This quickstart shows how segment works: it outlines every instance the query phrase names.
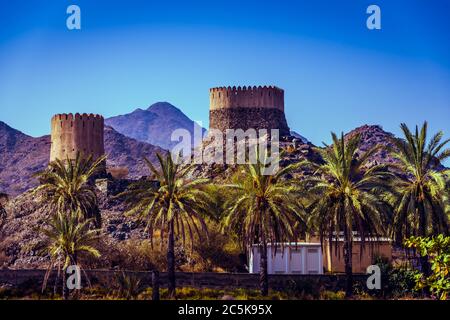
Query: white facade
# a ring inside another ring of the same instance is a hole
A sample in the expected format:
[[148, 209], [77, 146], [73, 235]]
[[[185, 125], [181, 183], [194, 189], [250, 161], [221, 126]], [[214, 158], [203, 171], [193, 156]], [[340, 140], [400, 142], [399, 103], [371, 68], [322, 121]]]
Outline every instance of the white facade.
[[[308, 243], [301, 242], [297, 243], [285, 243], [283, 250], [281, 244], [279, 244], [275, 252], [275, 247], [270, 244], [267, 245], [268, 274], [323, 274], [323, 268], [322, 251], [320, 243]], [[251, 250], [249, 260], [249, 273], [259, 273], [260, 269], [260, 251], [258, 245], [254, 245]]]

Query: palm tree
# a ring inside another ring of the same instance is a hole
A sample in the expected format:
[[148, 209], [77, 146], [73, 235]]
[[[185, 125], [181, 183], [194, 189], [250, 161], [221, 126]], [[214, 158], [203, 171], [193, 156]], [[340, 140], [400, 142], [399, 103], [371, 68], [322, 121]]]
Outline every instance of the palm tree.
[[97, 202], [97, 198], [94, 187], [91, 181], [94, 175], [98, 173], [105, 160], [105, 156], [93, 160], [92, 156], [84, 157], [78, 152], [74, 160], [67, 159], [64, 161], [58, 159], [50, 164], [48, 169], [36, 175], [40, 181], [40, 185], [34, 189], [34, 193], [42, 192], [43, 197], [41, 201], [44, 203], [49, 203], [54, 212], [69, 214], [77, 211], [80, 215], [79, 219], [88, 219], [95, 218], [95, 224], [98, 228], [101, 224], [101, 217]]
[[302, 207], [296, 196], [298, 189], [292, 180], [282, 178], [298, 165], [290, 165], [271, 175], [265, 175], [265, 162], [258, 159], [256, 163], [243, 166], [243, 176], [238, 177], [239, 182], [233, 184], [225, 185], [235, 196], [224, 219], [224, 228], [235, 231], [241, 238], [244, 247], [253, 250], [252, 246], [258, 243], [260, 250], [260, 288], [262, 296], [267, 296], [268, 292], [267, 249], [267, 244], [271, 243], [275, 248], [278, 242], [284, 247], [284, 242], [297, 240], [300, 234], [300, 230], [304, 220]]
[[[417, 125], [413, 134], [404, 123], [400, 125], [406, 140], [394, 140], [396, 150], [392, 152], [394, 158], [399, 159], [399, 164], [392, 166], [402, 173], [395, 182], [395, 190], [397, 194], [397, 200], [392, 231], [394, 237], [398, 243], [411, 236], [420, 236], [424, 237], [431, 236], [441, 233], [449, 234], [449, 225], [447, 213], [449, 208], [448, 197], [448, 189], [446, 185], [450, 170], [437, 170], [437, 164], [450, 157], [450, 150], [445, 146], [450, 142], [450, 138], [442, 142], [443, 132], [439, 131], [427, 142], [427, 122], [419, 129]], [[428, 276], [430, 271], [427, 256], [420, 259], [423, 272]]]
[[205, 179], [190, 179], [186, 177], [194, 166], [182, 166], [173, 162], [170, 152], [164, 158], [158, 153], [157, 157], [160, 165], [160, 170], [156, 169], [148, 159], [144, 158], [145, 162], [159, 184], [157, 188], [143, 184], [124, 192], [119, 196], [125, 196], [128, 202], [133, 202], [132, 207], [126, 214], [136, 214], [138, 218], [146, 223], [146, 229], [149, 233], [151, 242], [153, 246], [153, 232], [157, 229], [161, 230], [160, 237], [164, 240], [164, 233], [167, 228], [168, 234], [167, 261], [169, 284], [169, 296], [175, 297], [176, 284], [175, 273], [175, 257], [174, 253], [175, 241], [175, 235], [181, 238], [184, 246], [186, 242], [186, 235], [192, 245], [196, 234], [201, 239], [203, 233], [207, 235], [207, 227], [202, 215], [207, 207], [208, 195], [201, 187], [209, 180]]
[[80, 213], [75, 211], [69, 214], [54, 214], [49, 223], [49, 228], [41, 230], [46, 237], [46, 250], [50, 257], [50, 263], [45, 276], [43, 289], [45, 289], [49, 275], [56, 268], [58, 271], [58, 276], [62, 271], [62, 292], [64, 300], [68, 298], [68, 293], [66, 285], [66, 270], [69, 265], [76, 265], [81, 269], [79, 262], [79, 256], [84, 253], [96, 257], [100, 257], [99, 251], [92, 246], [93, 242], [98, 239], [98, 230], [91, 230], [89, 226], [91, 220], [80, 221], [79, 218]]
[[360, 135], [355, 135], [346, 142], [342, 133], [340, 139], [332, 132], [333, 146], [325, 145], [324, 149], [317, 149], [324, 161], [320, 165], [309, 161], [306, 165], [315, 169], [314, 175], [301, 182], [312, 198], [308, 207], [310, 214], [308, 225], [317, 229], [322, 243], [324, 239], [328, 239], [328, 245], [333, 246], [334, 241], [336, 246], [342, 233], [344, 242], [343, 248], [345, 271], [347, 277], [346, 292], [347, 297], [353, 295], [352, 256], [354, 229], [358, 231], [361, 238], [361, 244], [363, 248], [366, 236], [376, 237], [386, 233], [383, 225], [385, 214], [388, 209], [386, 204], [378, 194], [382, 191], [388, 191], [388, 180], [392, 177], [385, 165], [377, 165], [367, 168], [367, 160], [379, 149], [378, 145], [359, 156], [358, 149], [360, 141]]

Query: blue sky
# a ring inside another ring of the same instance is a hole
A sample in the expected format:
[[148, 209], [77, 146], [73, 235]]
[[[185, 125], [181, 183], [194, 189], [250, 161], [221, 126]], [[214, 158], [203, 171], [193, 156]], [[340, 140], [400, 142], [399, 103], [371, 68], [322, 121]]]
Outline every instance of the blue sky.
[[[399, 134], [399, 124], [404, 121], [410, 126], [428, 120], [432, 131], [441, 129], [450, 137], [450, 18], [450, 1], [377, 0], [305, 1], [156, 1], [138, 1], [46, 0], [12, 1], [0, 0], [0, 120], [30, 135], [37, 136], [49, 133], [49, 120], [54, 113], [71, 112], [89, 112], [102, 114], [106, 117], [130, 112], [139, 107], [144, 108], [158, 101], [169, 101], [181, 109], [192, 119], [203, 121], [204, 127], [208, 125], [209, 87], [226, 85], [277, 85], [285, 90], [285, 109], [290, 127], [317, 144], [329, 141], [330, 131], [347, 131], [364, 124], [380, 124], [386, 130]], [[82, 30], [70, 32], [66, 27], [66, 9], [72, 3], [81, 7]], [[366, 27], [366, 9], [372, 3], [381, 7], [382, 30], [369, 31]]]

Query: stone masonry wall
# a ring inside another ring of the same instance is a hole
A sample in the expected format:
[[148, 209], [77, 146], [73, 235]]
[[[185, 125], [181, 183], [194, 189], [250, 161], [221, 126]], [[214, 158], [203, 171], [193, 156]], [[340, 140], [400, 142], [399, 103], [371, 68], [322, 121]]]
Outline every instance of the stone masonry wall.
[[247, 87], [219, 87], [210, 89], [210, 128], [218, 129], [225, 133], [226, 129], [239, 129], [246, 130], [252, 128], [256, 130], [263, 129], [280, 129], [280, 136], [289, 135], [289, 128], [286, 121], [284, 111], [284, 91], [276, 87]]
[[104, 148], [104, 119], [101, 115], [85, 114], [80, 115], [81, 114], [58, 114], [52, 117], [51, 122], [51, 143], [50, 162], [57, 159], [64, 160], [68, 157], [70, 159], [74, 159], [78, 151], [86, 156], [91, 154], [95, 159], [101, 156], [105, 153]]
[[[238, 288], [259, 289], [259, 274], [237, 273], [200, 273], [178, 272], [176, 274], [177, 286], [184, 287], [228, 289]], [[305, 283], [310, 283], [320, 288], [328, 290], [341, 290], [345, 288], [346, 279], [345, 275], [339, 274], [327, 274], [323, 275], [269, 275], [269, 284], [270, 288], [278, 290], [284, 290], [294, 283], [300, 284]], [[42, 284], [46, 270], [0, 270], [0, 285], [4, 284], [8, 284], [14, 287], [34, 287], [39, 288]], [[113, 284], [120, 271], [106, 270], [85, 270], [91, 284], [109, 287]], [[139, 278], [144, 286], [151, 287], [151, 281], [152, 273], [147, 271], [125, 271], [129, 275]], [[355, 283], [365, 284], [368, 276], [364, 274], [354, 274], [354, 279]], [[167, 273], [161, 271], [160, 276], [160, 283], [161, 287], [166, 287], [168, 282]], [[55, 272], [49, 276], [49, 287], [53, 282], [57, 272]]]

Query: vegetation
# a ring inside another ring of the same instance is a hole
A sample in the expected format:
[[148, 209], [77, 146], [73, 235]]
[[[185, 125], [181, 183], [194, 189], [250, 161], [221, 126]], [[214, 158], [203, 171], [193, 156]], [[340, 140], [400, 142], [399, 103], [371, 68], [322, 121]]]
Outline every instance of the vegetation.
[[167, 260], [169, 283], [169, 291], [171, 296], [175, 297], [175, 234], [182, 239], [184, 245], [187, 237], [193, 245], [194, 234], [197, 234], [201, 239], [204, 234], [207, 235], [207, 228], [202, 214], [207, 206], [208, 195], [200, 187], [209, 181], [205, 179], [198, 179], [190, 180], [186, 177], [191, 172], [192, 166], [188, 166], [184, 168], [174, 162], [169, 152], [164, 158], [159, 154], [157, 155], [161, 169], [157, 170], [148, 159], [145, 159], [147, 165], [154, 177], [159, 183], [159, 187], [155, 189], [146, 187], [133, 189], [120, 194], [126, 197], [132, 204], [132, 208], [128, 210], [128, 214], [136, 214], [140, 220], [145, 221], [146, 229], [149, 232], [151, 243], [153, 238], [154, 230], [159, 228], [161, 239], [164, 239], [164, 234], [166, 230], [168, 234], [167, 255]]
[[142, 287], [141, 282], [139, 278], [135, 276], [127, 274], [122, 271], [116, 278], [117, 287], [116, 294], [118, 297], [126, 299], [126, 300], [135, 299], [141, 291]]
[[343, 248], [345, 267], [347, 278], [346, 296], [351, 296], [353, 290], [352, 267], [352, 250], [354, 234], [354, 230], [358, 231], [363, 246], [366, 236], [375, 237], [385, 234], [385, 214], [388, 208], [379, 195], [380, 191], [388, 191], [390, 175], [385, 165], [375, 165], [368, 169], [364, 168], [369, 157], [377, 151], [379, 147], [374, 147], [361, 156], [358, 155], [358, 147], [360, 140], [358, 134], [346, 142], [342, 133], [340, 139], [332, 132], [333, 145], [322, 149], [317, 149], [323, 159], [324, 163], [319, 165], [309, 161], [306, 165], [315, 169], [315, 174], [302, 182], [313, 200], [308, 209], [310, 214], [308, 223], [311, 228], [317, 229], [320, 235], [321, 243], [326, 238], [329, 244], [337, 243], [339, 237], [343, 236], [344, 243]]
[[266, 164], [258, 159], [257, 163], [243, 166], [243, 175], [238, 183], [227, 185], [225, 187], [237, 193], [228, 213], [224, 219], [225, 228], [234, 230], [239, 234], [245, 248], [253, 248], [253, 244], [257, 244], [260, 251], [260, 286], [262, 295], [266, 296], [268, 292], [267, 257], [267, 243], [275, 244], [280, 243], [282, 247], [286, 241], [295, 241], [299, 236], [299, 227], [305, 219], [303, 209], [296, 197], [298, 189], [292, 180], [282, 178], [294, 169], [294, 165], [288, 166], [271, 175], [265, 175]]
[[96, 173], [97, 174], [105, 160], [105, 157], [101, 157], [95, 160], [90, 156], [84, 157], [78, 152], [74, 160], [67, 159], [65, 160], [57, 160], [49, 164], [49, 168], [46, 170], [37, 174], [37, 176], [40, 181], [40, 185], [33, 190], [35, 194], [41, 192], [43, 196], [41, 202], [50, 205], [54, 213], [65, 214], [70, 214], [75, 212], [80, 214], [79, 220], [94, 218], [95, 226], [100, 228], [101, 222], [101, 216], [98, 207], [97, 198], [94, 187], [90, 181]]
[[[450, 171], [436, 169], [437, 161], [442, 161], [450, 157], [450, 149], [445, 149], [450, 139], [442, 141], [443, 135], [442, 131], [437, 132], [427, 143], [427, 122], [425, 122], [419, 132], [417, 125], [413, 134], [405, 124], [400, 124], [406, 140], [394, 140], [397, 151], [393, 151], [393, 156], [400, 161], [400, 165], [393, 165], [402, 175], [397, 180], [394, 187], [396, 201], [393, 222], [392, 234], [398, 243], [411, 236], [427, 237], [431, 235], [448, 234], [450, 229], [448, 221], [448, 187], [446, 190], [446, 181]], [[422, 269], [426, 275], [430, 273], [428, 259], [425, 254], [421, 259]]]
[[417, 249], [422, 257], [427, 257], [430, 259], [431, 267], [431, 274], [427, 275], [424, 271], [416, 273], [416, 289], [430, 288], [430, 291], [439, 299], [446, 300], [450, 291], [450, 237], [446, 237], [441, 234], [434, 237], [411, 237], [404, 242], [407, 247]]
[[95, 257], [99, 257], [100, 253], [93, 245], [94, 241], [98, 238], [98, 234], [97, 230], [91, 230], [89, 227], [90, 220], [79, 222], [79, 212], [73, 212], [69, 215], [65, 214], [57, 214], [53, 216], [49, 223], [49, 228], [41, 230], [46, 237], [46, 250], [51, 260], [44, 281], [43, 289], [46, 287], [48, 278], [53, 270], [58, 270], [58, 276], [62, 271], [62, 294], [64, 299], [67, 299], [68, 293], [66, 283], [66, 269], [71, 265], [77, 266], [82, 269], [78, 259], [81, 254], [87, 254]]
[[[401, 125], [406, 140], [394, 140], [395, 148], [390, 151], [397, 162], [389, 165], [368, 163], [369, 159], [382, 148], [378, 146], [360, 154], [360, 135], [347, 138], [332, 133], [333, 145], [315, 149], [321, 155], [321, 162], [301, 161], [284, 167], [273, 174], [266, 175], [267, 162], [258, 160], [256, 164], [238, 166], [236, 174], [223, 184], [211, 183], [206, 179], [196, 179], [191, 176], [193, 166], [177, 164], [170, 154], [158, 155], [158, 170], [147, 158], [145, 161], [152, 175], [151, 179], [138, 181], [117, 197], [123, 197], [128, 205], [126, 215], [132, 215], [145, 225], [149, 239], [145, 241], [128, 240], [112, 247], [93, 226], [100, 227], [101, 217], [93, 179], [104, 163], [105, 156], [96, 160], [78, 154], [74, 160], [56, 161], [50, 164], [49, 168], [37, 175], [41, 183], [32, 193], [42, 195], [41, 202], [50, 206], [47, 226], [41, 229], [45, 237], [45, 252], [51, 258], [44, 281], [44, 290], [52, 271], [57, 270], [58, 280], [62, 272], [62, 298], [67, 299], [66, 271], [69, 266], [100, 266], [126, 268], [132, 270], [168, 270], [168, 289], [161, 289], [162, 299], [288, 299], [341, 299], [351, 297], [354, 293], [352, 260], [354, 237], [361, 237], [361, 247], [367, 246], [366, 240], [387, 236], [420, 254], [421, 272], [394, 267], [388, 261], [376, 260], [382, 271], [382, 290], [374, 294], [367, 293], [366, 288], [356, 288], [358, 298], [396, 298], [415, 295], [421, 290], [428, 289], [438, 299], [447, 299], [450, 286], [449, 270], [450, 264], [450, 227], [449, 171], [438, 166], [439, 162], [450, 158], [450, 149], [446, 148], [450, 140], [444, 140], [442, 131], [427, 139], [427, 122], [412, 133], [405, 124]], [[346, 277], [346, 292], [325, 290], [318, 281], [291, 281], [283, 292], [268, 291], [267, 248], [270, 243], [277, 251], [288, 242], [297, 241], [310, 234], [319, 236], [321, 242], [343, 251]], [[243, 271], [245, 258], [242, 253], [257, 246], [260, 253], [260, 291], [246, 289], [226, 290], [182, 288], [176, 292], [175, 270], [188, 271]], [[151, 297], [151, 289], [144, 289], [139, 279], [123, 271], [117, 278], [113, 290], [85, 288], [83, 295], [88, 298], [98, 294], [100, 298], [143, 299]], [[312, 175], [300, 178], [293, 177], [299, 167], [312, 171]], [[118, 178], [124, 178], [129, 171], [125, 168], [117, 168], [113, 173]], [[0, 193], [0, 228], [6, 214]], [[108, 266], [100, 258], [100, 252], [108, 257]], [[290, 145], [288, 152], [292, 156], [296, 149]], [[153, 244], [159, 239], [157, 249]], [[47, 297], [48, 290], [41, 295]]]

